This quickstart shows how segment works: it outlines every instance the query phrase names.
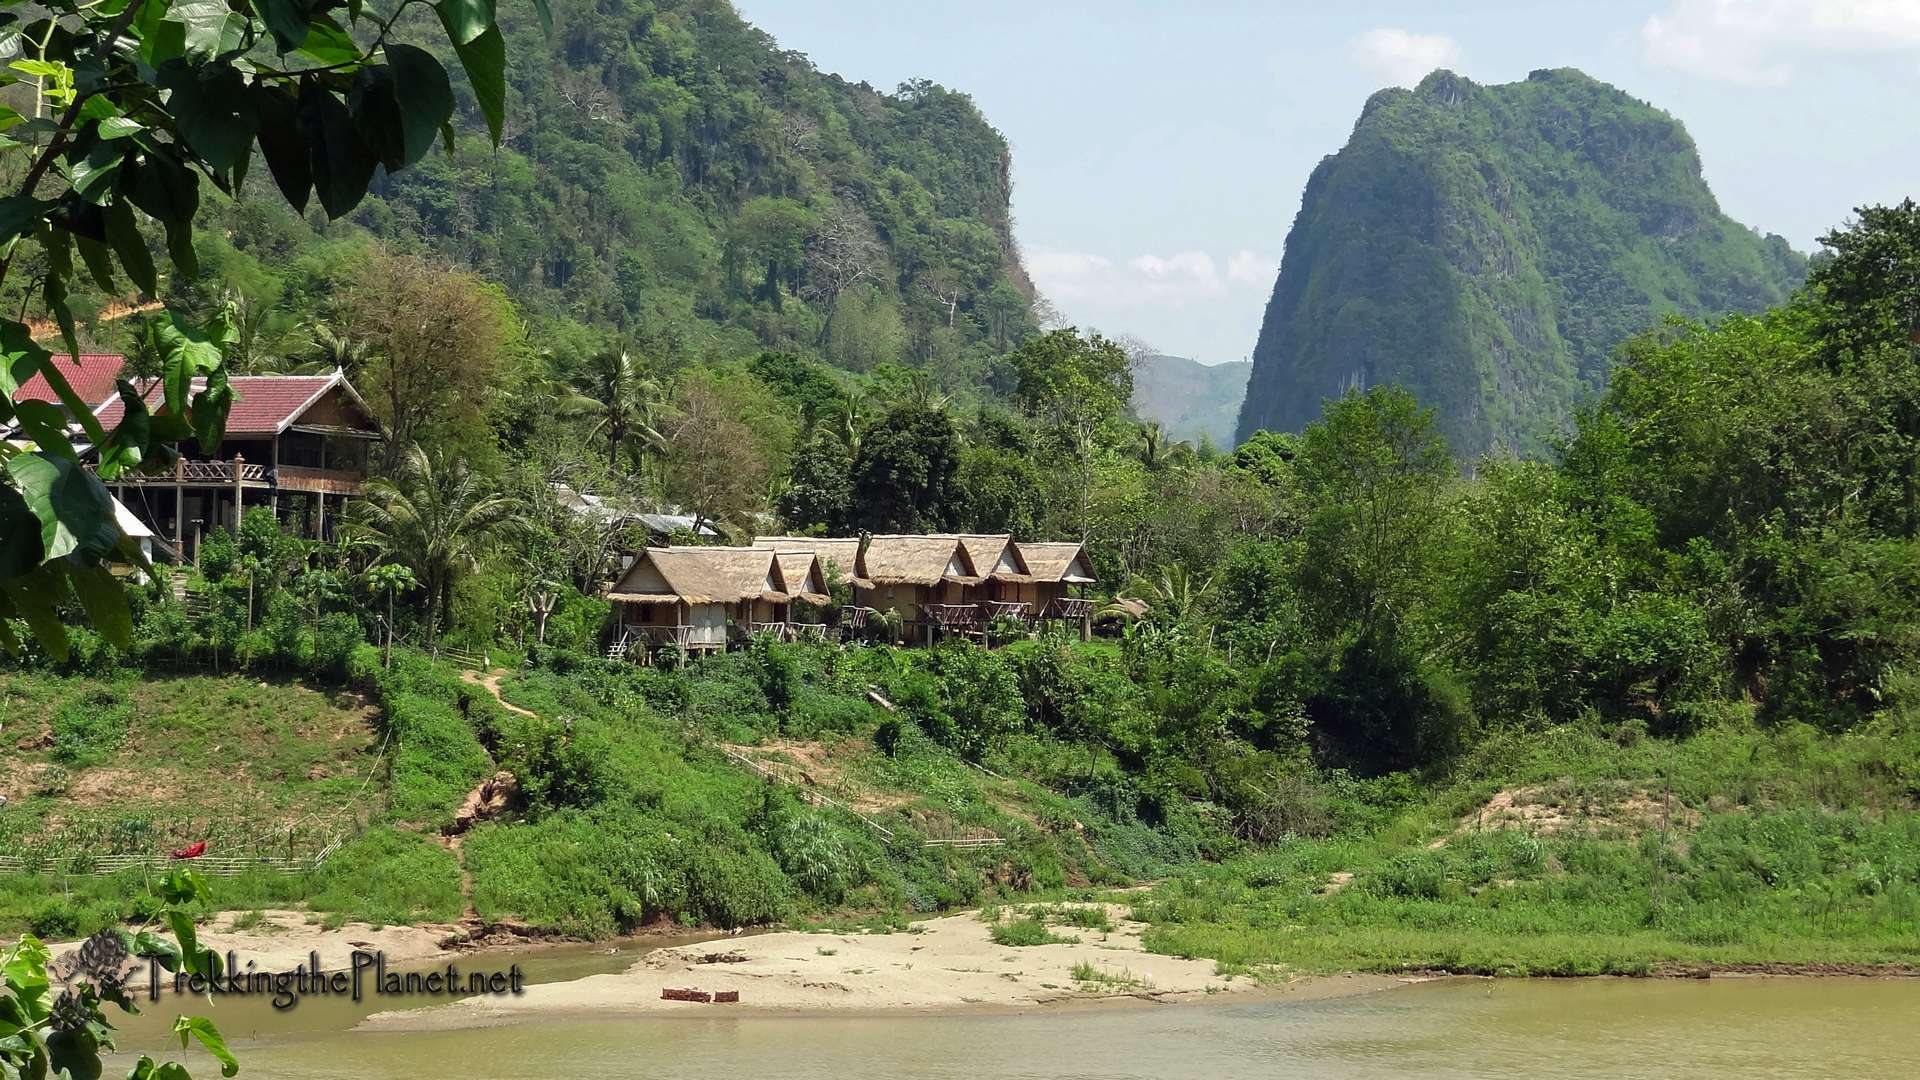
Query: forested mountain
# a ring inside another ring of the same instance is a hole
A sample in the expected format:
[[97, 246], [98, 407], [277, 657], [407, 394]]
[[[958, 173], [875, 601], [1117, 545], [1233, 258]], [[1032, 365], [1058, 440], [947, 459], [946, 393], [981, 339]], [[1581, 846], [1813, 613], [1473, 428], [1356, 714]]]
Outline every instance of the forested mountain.
[[1384, 89], [1369, 99], [1346, 147], [1321, 162], [1308, 183], [1258, 341], [1237, 431], [1243, 439], [1257, 429], [1296, 430], [1319, 415], [1323, 398], [1378, 384], [1399, 383], [1437, 411], [1454, 452], [1470, 455], [1500, 442], [1525, 450], [1564, 426], [1571, 404], [1605, 383], [1614, 348], [1669, 313], [1695, 318], [1758, 310], [1783, 299], [1804, 277], [1806, 261], [1777, 236], [1763, 237], [1724, 216], [1704, 181], [1695, 144], [1675, 118], [1573, 69], [1535, 71], [1523, 82], [1485, 87], [1446, 71], [1433, 72], [1414, 90]]
[[966, 95], [921, 81], [890, 94], [825, 73], [747, 23], [723, 0], [554, 0], [552, 35], [544, 34], [529, 5], [500, 5], [509, 67], [503, 146], [487, 146], [484, 118], [457, 74], [460, 137], [453, 157], [436, 153], [401, 174], [376, 177], [371, 196], [343, 223], [326, 223], [315, 208], [302, 220], [280, 207], [262, 168], [242, 205], [217, 210], [240, 258], [212, 258], [207, 286], [260, 308], [285, 307], [289, 322], [330, 318], [324, 299], [297, 278], [316, 244], [372, 234], [388, 247], [467, 269], [504, 287], [538, 349], [577, 354], [616, 340], [669, 369], [691, 362], [734, 360], [766, 349], [811, 354], [856, 371], [892, 360], [933, 368], [944, 385], [979, 385], [989, 358], [1028, 333], [1032, 290], [1010, 238], [1008, 147]]
[[1144, 419], [1159, 423], [1171, 439], [1197, 442], [1206, 439], [1221, 448], [1230, 448], [1234, 441], [1235, 420], [1243, 398], [1251, 365], [1244, 361], [1208, 365], [1188, 358], [1159, 354], [1141, 356], [1134, 371], [1132, 402], [1135, 412]]

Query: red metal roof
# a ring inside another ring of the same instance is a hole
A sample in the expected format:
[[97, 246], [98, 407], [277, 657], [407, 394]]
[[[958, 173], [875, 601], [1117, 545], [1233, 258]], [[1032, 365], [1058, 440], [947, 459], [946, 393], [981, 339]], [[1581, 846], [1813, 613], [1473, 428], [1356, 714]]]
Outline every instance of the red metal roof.
[[[80, 354], [77, 365], [74, 356], [56, 353], [52, 362], [65, 378], [81, 400], [96, 408], [115, 395], [115, 382], [125, 365], [124, 357], [116, 354]], [[15, 398], [58, 404], [59, 399], [42, 374], [36, 373], [16, 393]]]
[[[335, 374], [316, 376], [235, 376], [230, 378], [234, 399], [225, 428], [227, 436], [272, 436], [281, 432], [322, 393], [338, 382]], [[99, 413], [101, 425], [110, 430], [122, 419], [123, 407], [117, 398]], [[157, 382], [146, 389], [145, 397], [150, 409], [158, 410], [163, 399], [162, 389]], [[204, 380], [195, 379], [192, 389], [197, 392], [204, 387]]]

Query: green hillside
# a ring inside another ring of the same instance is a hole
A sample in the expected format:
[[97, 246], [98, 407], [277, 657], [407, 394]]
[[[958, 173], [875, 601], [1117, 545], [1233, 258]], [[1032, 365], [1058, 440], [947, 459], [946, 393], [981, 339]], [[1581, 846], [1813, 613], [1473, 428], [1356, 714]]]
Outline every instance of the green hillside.
[[[918, 80], [889, 93], [824, 72], [742, 20], [724, 0], [557, 0], [551, 37], [543, 34], [530, 5], [501, 6], [509, 60], [503, 145], [495, 151], [482, 136], [487, 127], [450, 56], [459, 102], [454, 156], [436, 152], [399, 175], [377, 175], [368, 199], [342, 221], [329, 223], [315, 206], [301, 218], [285, 207], [261, 166], [240, 202], [213, 206], [202, 241], [203, 279], [171, 289], [175, 303], [239, 301], [266, 338], [267, 364], [302, 351], [301, 328], [335, 321], [342, 247], [357, 249], [371, 236], [389, 248], [470, 270], [510, 296], [536, 350], [576, 355], [617, 339], [662, 366], [733, 360], [767, 349], [808, 354], [855, 371], [902, 360], [936, 371], [944, 385], [972, 387], [986, 382], [988, 360], [1031, 332], [1031, 290], [1009, 232], [1009, 148], [965, 94]], [[112, 327], [94, 330], [103, 347], [125, 347]]]
[[1297, 430], [1319, 414], [1322, 400], [1350, 389], [1395, 382], [1439, 410], [1443, 429], [1456, 453], [1473, 454], [1499, 442], [1526, 450], [1563, 427], [1571, 405], [1605, 384], [1614, 348], [1669, 313], [1694, 318], [1757, 310], [1780, 301], [1803, 278], [1806, 261], [1777, 236], [1763, 237], [1723, 215], [1704, 181], [1694, 143], [1676, 119], [1576, 70], [1537, 70], [1523, 82], [1485, 87], [1441, 70], [1412, 90], [1386, 89], [1369, 99], [1346, 147], [1323, 161], [1309, 180], [1253, 357], [1254, 368], [1237, 429], [1242, 439], [1258, 429]]
[[1143, 357], [1135, 368], [1132, 401], [1135, 412], [1143, 419], [1160, 423], [1171, 438], [1199, 443], [1203, 438], [1224, 449], [1233, 446], [1235, 421], [1244, 394], [1251, 365], [1243, 361], [1210, 365], [1182, 357], [1154, 354]]

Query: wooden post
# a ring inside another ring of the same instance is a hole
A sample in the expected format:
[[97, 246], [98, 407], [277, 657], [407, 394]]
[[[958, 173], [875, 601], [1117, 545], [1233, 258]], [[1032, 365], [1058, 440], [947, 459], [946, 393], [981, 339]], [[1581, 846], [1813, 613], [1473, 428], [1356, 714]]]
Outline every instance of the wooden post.
[[317, 522], [313, 539], [325, 539], [326, 527], [326, 495], [324, 491], [317, 492], [318, 508]]
[[236, 453], [232, 462], [233, 474], [233, 496], [235, 504], [234, 509], [233, 524], [237, 535], [243, 512], [243, 498], [242, 477], [245, 460], [242, 454]]
[[175, 479], [176, 510], [173, 540], [176, 554], [184, 560], [184, 460], [176, 458]]
[[273, 481], [269, 486], [269, 505], [277, 523], [278, 519], [278, 475], [280, 451], [280, 438], [276, 437], [271, 444], [271, 466]]

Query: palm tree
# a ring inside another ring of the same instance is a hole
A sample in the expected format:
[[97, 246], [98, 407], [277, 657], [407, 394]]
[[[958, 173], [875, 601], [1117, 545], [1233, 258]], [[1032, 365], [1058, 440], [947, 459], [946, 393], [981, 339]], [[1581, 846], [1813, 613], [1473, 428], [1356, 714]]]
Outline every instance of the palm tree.
[[348, 505], [347, 527], [390, 559], [409, 568], [428, 593], [427, 637], [434, 641], [451, 604], [452, 587], [458, 576], [476, 567], [481, 553], [516, 529], [522, 507], [519, 500], [492, 490], [459, 458], [448, 460], [414, 445], [406, 449], [394, 474], [369, 481], [363, 500]]
[[950, 395], [937, 389], [930, 375], [922, 370], [915, 370], [911, 374], [905, 387], [899, 397], [899, 403], [918, 409], [931, 412], [944, 412], [950, 407], [952, 400]]
[[1162, 566], [1156, 578], [1136, 577], [1121, 594], [1125, 598], [1143, 601], [1147, 604], [1147, 618], [1154, 622], [1171, 625], [1184, 624], [1194, 619], [1211, 594], [1214, 579], [1209, 575], [1197, 579], [1186, 567], [1179, 565]]
[[575, 384], [581, 395], [581, 411], [598, 417], [594, 430], [607, 438], [609, 466], [617, 469], [621, 450], [625, 447], [637, 460], [665, 448], [665, 440], [656, 427], [664, 389], [632, 355], [623, 349], [594, 354], [576, 377]]
[[310, 360], [296, 369], [295, 373], [325, 372], [335, 369], [357, 371], [369, 357], [370, 345], [365, 339], [355, 337], [345, 329], [326, 324], [318, 324], [313, 328]]
[[227, 298], [232, 307], [235, 338], [227, 351], [229, 363], [237, 373], [282, 371], [289, 365], [289, 358], [305, 351], [312, 345], [312, 339], [304, 330], [300, 318], [282, 304], [236, 291], [229, 291]]
[[1138, 458], [1150, 470], [1159, 471], [1173, 465], [1182, 464], [1190, 460], [1194, 454], [1193, 445], [1187, 441], [1172, 441], [1158, 422], [1151, 421], [1141, 424], [1139, 432]]
[[867, 425], [869, 409], [866, 393], [856, 385], [849, 388], [842, 400], [843, 410], [840, 419], [840, 436], [847, 449], [850, 458], [858, 456], [864, 430]]

